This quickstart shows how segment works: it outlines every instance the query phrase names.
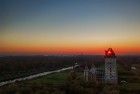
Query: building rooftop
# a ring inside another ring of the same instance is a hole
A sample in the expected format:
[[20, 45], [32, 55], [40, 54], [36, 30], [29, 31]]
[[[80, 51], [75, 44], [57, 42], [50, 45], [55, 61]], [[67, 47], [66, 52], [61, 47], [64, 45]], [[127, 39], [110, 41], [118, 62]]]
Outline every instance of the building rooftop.
[[116, 56], [112, 48], [109, 48], [109, 49], [105, 51], [105, 58], [115, 58]]

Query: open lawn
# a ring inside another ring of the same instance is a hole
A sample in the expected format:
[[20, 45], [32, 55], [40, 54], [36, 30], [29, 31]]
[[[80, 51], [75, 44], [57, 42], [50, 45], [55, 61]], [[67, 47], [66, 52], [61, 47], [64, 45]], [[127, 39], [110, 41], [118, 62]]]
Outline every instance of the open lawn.
[[51, 74], [40, 77], [30, 80], [23, 81], [21, 82], [17, 82], [12, 84], [6, 85], [1, 88], [0, 89], [0, 94], [56, 94], [54, 93], [59, 94], [64, 94], [63, 86], [65, 85], [65, 82], [71, 70], [65, 70], [67, 71], [58, 72]]
[[62, 83], [60, 84], [64, 83], [68, 76], [70, 72], [70, 70], [68, 70], [66, 71], [54, 73], [44, 76], [37, 78], [27, 81], [27, 82], [32, 84], [33, 83], [47, 84], [58, 84]]

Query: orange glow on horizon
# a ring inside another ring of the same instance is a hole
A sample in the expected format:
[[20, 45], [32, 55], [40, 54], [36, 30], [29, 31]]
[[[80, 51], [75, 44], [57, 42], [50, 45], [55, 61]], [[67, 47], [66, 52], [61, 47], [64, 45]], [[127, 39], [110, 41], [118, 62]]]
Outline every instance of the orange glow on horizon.
[[[6, 47], [2, 46], [4, 47], [0, 47], [0, 53], [13, 54], [94, 54], [94, 55], [98, 54], [102, 54], [102, 55], [104, 54], [104, 50], [108, 48], [110, 47], [105, 47], [101, 46], [96, 47], [90, 46], [92, 47], [36, 47], [28, 46], [30, 47], [16, 46], [4, 46]], [[124, 47], [112, 47], [114, 51], [117, 55], [130, 54], [139, 54], [140, 52], [140, 48], [138, 47], [126, 47], [128, 48]]]

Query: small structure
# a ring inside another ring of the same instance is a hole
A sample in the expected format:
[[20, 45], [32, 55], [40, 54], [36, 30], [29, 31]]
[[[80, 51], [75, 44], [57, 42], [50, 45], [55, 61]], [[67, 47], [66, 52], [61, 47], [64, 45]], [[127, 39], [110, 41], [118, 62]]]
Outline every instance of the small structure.
[[87, 82], [89, 79], [89, 70], [87, 65], [85, 67], [84, 74], [84, 78]]
[[84, 79], [87, 81], [91, 80], [89, 81], [94, 81], [103, 83], [104, 79], [104, 69], [99, 67], [95, 67], [95, 66], [93, 63], [91, 66], [87, 66], [86, 64], [84, 71]]
[[87, 81], [92, 80], [96, 80], [97, 82], [106, 83], [113, 84], [117, 84], [118, 80], [117, 73], [116, 58], [114, 51], [113, 52], [112, 48], [110, 48], [106, 51], [105, 52], [105, 63], [104, 68], [103, 68], [99, 66], [100, 67], [95, 67], [94, 63], [93, 65], [92, 63], [91, 67], [88, 67], [86, 64], [84, 71], [84, 79]]
[[135, 66], [131, 66], [131, 70], [136, 70], [136, 67]]
[[93, 65], [92, 63], [91, 68], [89, 71], [89, 79], [92, 80], [96, 80], [96, 69], [94, 63]]

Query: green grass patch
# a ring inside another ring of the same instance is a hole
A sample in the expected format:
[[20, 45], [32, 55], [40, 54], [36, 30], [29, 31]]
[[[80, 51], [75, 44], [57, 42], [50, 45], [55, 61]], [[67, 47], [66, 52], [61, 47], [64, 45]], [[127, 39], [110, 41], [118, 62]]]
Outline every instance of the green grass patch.
[[61, 84], [65, 82], [70, 72], [70, 70], [68, 70], [66, 71], [54, 73], [44, 76], [30, 80], [29, 79], [28, 83], [34, 83], [47, 84]]

